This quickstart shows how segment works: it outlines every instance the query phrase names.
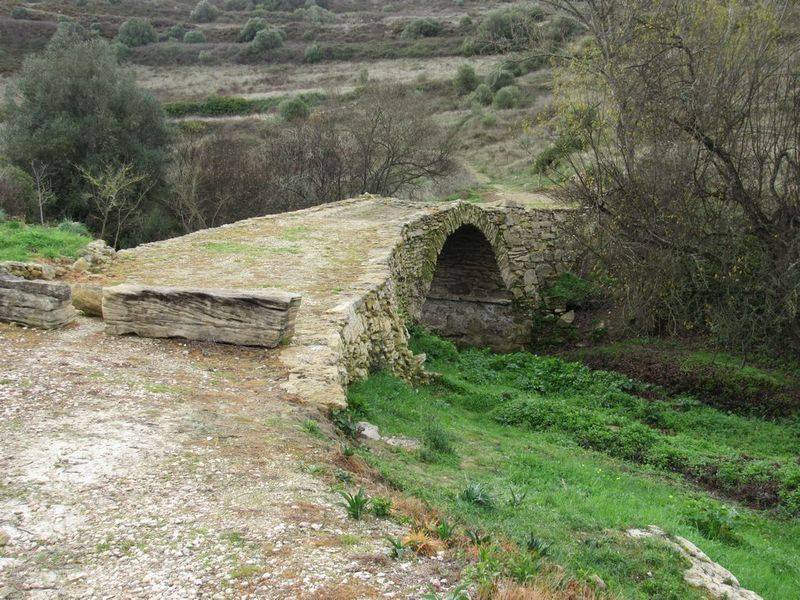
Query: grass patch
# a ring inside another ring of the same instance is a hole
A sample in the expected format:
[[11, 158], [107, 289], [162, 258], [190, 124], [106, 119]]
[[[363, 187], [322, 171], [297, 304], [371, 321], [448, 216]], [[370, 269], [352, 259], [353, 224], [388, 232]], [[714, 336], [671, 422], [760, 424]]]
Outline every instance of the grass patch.
[[69, 231], [65, 231], [56, 227], [23, 224], [17, 221], [0, 222], [0, 261], [34, 261], [40, 259], [56, 259], [62, 257], [75, 259], [87, 244], [92, 241], [91, 237]]
[[726, 353], [687, 349], [670, 343], [647, 340], [633, 340], [571, 351], [567, 356], [595, 368], [616, 370], [635, 378], [661, 386], [673, 393], [689, 393], [716, 407], [733, 412], [771, 418], [789, 417], [800, 412], [800, 381], [797, 364], [760, 365]]
[[[390, 483], [440, 509], [464, 529], [487, 532], [498, 538], [515, 540], [521, 548], [532, 538], [549, 545], [549, 556], [580, 580], [597, 573], [614, 593], [630, 598], [692, 598], [698, 595], [681, 580], [685, 565], [663, 545], [634, 542], [621, 533], [627, 528], [654, 525], [698, 543], [707, 554], [733, 572], [745, 586], [768, 598], [797, 597], [800, 592], [800, 522], [789, 517], [800, 480], [796, 460], [800, 447], [797, 422], [772, 422], [720, 412], [685, 395], [652, 401], [636, 395], [642, 385], [618, 374], [592, 371], [582, 365], [523, 353], [499, 355], [477, 350], [458, 351], [446, 342], [419, 333], [414, 340], [415, 350], [427, 352], [430, 367], [442, 374], [435, 383], [415, 389], [384, 373], [352, 386], [348, 400], [355, 417], [375, 423], [388, 435], [422, 437], [430, 423], [436, 423], [447, 434], [458, 460], [423, 462], [417, 454], [384, 449], [362, 454]], [[784, 491], [770, 510], [752, 510], [736, 502], [716, 500], [697, 484], [715, 488], [716, 492], [739, 493], [739, 483], [770, 492], [777, 481]], [[670, 461], [686, 458], [692, 466], [710, 469], [696, 473], [671, 466]], [[701, 472], [718, 480], [700, 480]]]

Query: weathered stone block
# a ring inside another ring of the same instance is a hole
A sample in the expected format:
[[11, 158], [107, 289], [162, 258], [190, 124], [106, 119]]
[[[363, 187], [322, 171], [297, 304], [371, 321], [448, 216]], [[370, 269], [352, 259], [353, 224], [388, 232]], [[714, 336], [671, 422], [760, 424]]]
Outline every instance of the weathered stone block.
[[107, 333], [117, 335], [132, 333], [145, 337], [173, 337], [253, 346], [274, 347], [291, 339], [294, 332], [295, 319], [301, 300], [300, 295], [278, 291], [247, 291], [188, 288], [146, 287], [132, 284], [104, 288], [102, 306]]
[[77, 283], [72, 285], [72, 304], [78, 310], [87, 315], [102, 317], [102, 307], [103, 289], [101, 285], [95, 284]]
[[0, 274], [6, 274], [30, 280], [53, 280], [56, 274], [56, 268], [50, 265], [31, 262], [4, 261], [0, 263]]
[[20, 323], [29, 326], [50, 329], [62, 326], [72, 320], [76, 314], [71, 302], [71, 291], [69, 285], [63, 283], [34, 280], [30, 281], [22, 278], [8, 275], [0, 275], [0, 320]]

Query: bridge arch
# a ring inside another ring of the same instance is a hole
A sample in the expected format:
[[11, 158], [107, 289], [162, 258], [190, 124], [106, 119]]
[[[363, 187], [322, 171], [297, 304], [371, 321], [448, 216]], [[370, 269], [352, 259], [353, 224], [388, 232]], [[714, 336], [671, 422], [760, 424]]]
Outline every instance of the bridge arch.
[[425, 217], [407, 226], [393, 261], [393, 278], [401, 311], [412, 321], [420, 323], [442, 336], [464, 345], [487, 346], [500, 352], [522, 349], [531, 338], [531, 315], [524, 305], [527, 294], [520, 280], [510, 268], [508, 249], [501, 222], [489, 211], [467, 203], [458, 203], [450, 208]]

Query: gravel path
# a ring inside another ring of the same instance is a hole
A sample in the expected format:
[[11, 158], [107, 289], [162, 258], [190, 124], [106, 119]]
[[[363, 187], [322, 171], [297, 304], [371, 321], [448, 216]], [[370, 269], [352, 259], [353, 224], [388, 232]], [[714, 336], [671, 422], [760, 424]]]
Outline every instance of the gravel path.
[[449, 587], [458, 571], [446, 557], [395, 561], [388, 559], [384, 535], [402, 535], [404, 528], [388, 520], [349, 521], [325, 477], [331, 442], [310, 435], [301, 426], [312, 414], [281, 392], [284, 366], [268, 351], [174, 341], [105, 337], [100, 321], [82, 318], [64, 331], [42, 332], [0, 324], [0, 598], [417, 598], [430, 586]]

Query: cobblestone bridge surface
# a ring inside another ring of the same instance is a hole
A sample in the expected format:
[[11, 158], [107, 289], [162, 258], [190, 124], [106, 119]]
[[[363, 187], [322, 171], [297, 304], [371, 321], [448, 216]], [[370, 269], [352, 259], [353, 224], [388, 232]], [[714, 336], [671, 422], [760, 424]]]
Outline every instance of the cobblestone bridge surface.
[[282, 388], [304, 402], [324, 406], [344, 406], [346, 385], [380, 366], [411, 379], [421, 374], [421, 359], [409, 351], [406, 323], [417, 320], [455, 341], [487, 344], [504, 350], [518, 347], [531, 335], [526, 310], [537, 302], [542, 283], [565, 265], [569, 257], [558, 238], [557, 229], [566, 216], [565, 210], [529, 208], [522, 204], [492, 203], [479, 205], [465, 202], [423, 203], [367, 196], [305, 210], [251, 219], [121, 252], [104, 277], [104, 285], [126, 282], [159, 285], [247, 289], [278, 289], [303, 295], [293, 341], [276, 352], [288, 375]]

